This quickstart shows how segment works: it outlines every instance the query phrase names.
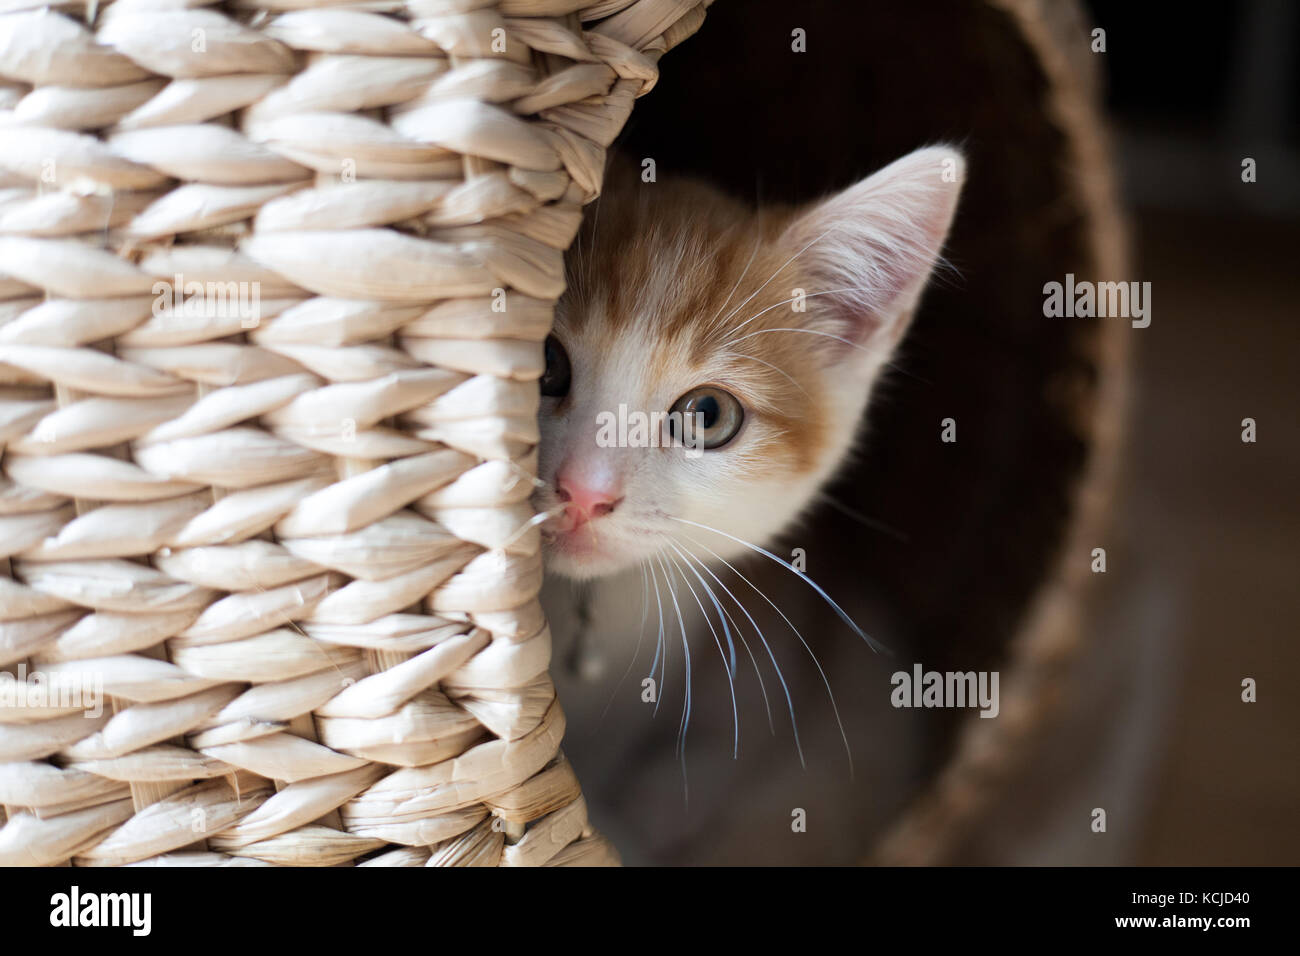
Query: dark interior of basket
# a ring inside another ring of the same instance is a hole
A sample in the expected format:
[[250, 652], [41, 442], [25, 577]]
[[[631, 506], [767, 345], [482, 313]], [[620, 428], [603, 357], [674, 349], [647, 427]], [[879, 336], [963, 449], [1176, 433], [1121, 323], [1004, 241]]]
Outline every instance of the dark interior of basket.
[[[699, 174], [750, 200], [807, 200], [839, 188], [919, 146], [946, 140], [963, 146], [969, 158], [967, 186], [947, 254], [958, 273], [935, 282], [905, 342], [887, 400], [874, 402], [865, 457], [830, 490], [839, 501], [887, 522], [899, 535], [857, 529], [849, 542], [864, 579], [878, 583], [926, 666], [998, 669], [1032, 596], [1044, 583], [1071, 518], [1072, 494], [1088, 459], [1091, 406], [1097, 379], [1097, 324], [1046, 321], [1042, 311], [1042, 286], [1049, 278], [1091, 271], [1086, 214], [1067, 179], [1067, 144], [1045, 111], [1047, 84], [1040, 66], [1007, 15], [986, 6], [959, 2], [885, 4], [750, 0], [714, 5], [700, 34], [671, 54], [658, 87], [637, 106], [621, 144], [632, 156], [654, 156], [660, 170]], [[954, 741], [955, 717], [936, 734], [931, 766], [944, 762]], [[948, 445], [938, 440], [943, 418], [958, 421], [959, 441]], [[791, 29], [804, 28], [811, 55], [791, 53]], [[843, 521], [823, 507], [813, 520]]]

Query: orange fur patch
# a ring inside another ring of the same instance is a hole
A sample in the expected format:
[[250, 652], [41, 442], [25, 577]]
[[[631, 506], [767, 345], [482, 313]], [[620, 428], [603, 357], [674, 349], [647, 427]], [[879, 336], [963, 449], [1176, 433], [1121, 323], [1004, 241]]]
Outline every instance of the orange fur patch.
[[581, 337], [585, 348], [601, 354], [634, 330], [652, 344], [644, 360], [657, 378], [670, 369], [691, 368], [699, 377], [698, 385], [716, 385], [736, 394], [750, 415], [759, 414], [772, 429], [765, 440], [746, 449], [749, 467], [770, 469], [776, 463], [798, 472], [812, 465], [825, 445], [827, 421], [822, 370], [835, 343], [821, 334], [778, 330], [814, 328], [821, 307], [816, 297], [806, 300], [807, 312], [795, 312], [790, 301], [796, 288], [815, 293], [815, 280], [781, 238], [796, 209], [766, 206], [760, 213], [694, 180], [640, 183], [636, 168], [617, 164], [611, 168], [604, 195], [589, 212], [569, 258], [569, 289], [557, 312], [556, 334], [562, 343]]

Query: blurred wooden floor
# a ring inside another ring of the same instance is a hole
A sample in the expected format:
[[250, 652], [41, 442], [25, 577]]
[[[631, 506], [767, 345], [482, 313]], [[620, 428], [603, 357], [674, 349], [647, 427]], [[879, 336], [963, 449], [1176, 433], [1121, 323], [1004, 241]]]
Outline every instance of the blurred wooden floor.
[[[1294, 223], [1236, 222], [1139, 214], [1139, 268], [1160, 290], [1152, 327], [1140, 334], [1127, 482], [1119, 516], [1133, 558], [1162, 568], [1172, 610], [1169, 625], [1178, 656], [1167, 742], [1154, 773], [1145, 830], [1135, 849], [1135, 862], [1158, 864], [1300, 864], [1300, 483], [1300, 231]], [[1240, 442], [1240, 421], [1253, 416], [1260, 428], [1256, 445]], [[1258, 703], [1241, 703], [1241, 679], [1257, 679]], [[1125, 605], [1121, 599], [1107, 608], [1110, 621], [1123, 620]]]
[[[1077, 683], [1058, 728], [1043, 741], [990, 823], [971, 836], [960, 862], [1059, 864], [1300, 864], [1300, 508], [1296, 505], [1300, 481], [1300, 232], [1293, 223], [1215, 219], [1138, 210], [1134, 215], [1137, 260], [1133, 278], [1152, 281], [1153, 320], [1149, 329], [1133, 330], [1134, 370], [1130, 431], [1108, 550], [1108, 572], [1096, 590], [1089, 622], [1088, 652], [1076, 664]], [[1107, 833], [1093, 834], [1087, 824], [1095, 806], [1108, 809]], [[1258, 422], [1258, 443], [1242, 444], [1240, 421], [1249, 416]], [[1257, 680], [1258, 703], [1241, 702], [1241, 680]]]

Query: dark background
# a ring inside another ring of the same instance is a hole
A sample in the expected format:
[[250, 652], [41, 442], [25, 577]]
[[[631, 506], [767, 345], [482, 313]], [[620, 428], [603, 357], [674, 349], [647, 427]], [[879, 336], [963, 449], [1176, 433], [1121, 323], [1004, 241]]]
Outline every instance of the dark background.
[[[995, 820], [965, 846], [965, 861], [1279, 865], [1300, 862], [1300, 752], [1299, 645], [1300, 435], [1297, 420], [1300, 219], [1300, 5], [1281, 0], [1198, 4], [1193, 8], [1099, 0], [1086, 5], [1095, 24], [1106, 30], [1105, 99], [1131, 231], [1135, 274], [1153, 284], [1155, 321], [1134, 337], [1129, 430], [1111, 531], [1110, 566], [1091, 607], [1084, 643], [1098, 650], [1077, 661], [1076, 686], [1061, 727], [1043, 742]], [[1111, 840], [1100, 840], [1074, 826], [1074, 815], [1088, 802], [1127, 809], [1110, 817]], [[1249, 416], [1260, 426], [1257, 445], [1239, 443], [1240, 420]], [[1247, 676], [1258, 681], [1258, 703], [1242, 703], [1239, 682]], [[1256, 158], [1258, 182], [1241, 183], [1241, 160]]]
[[[1300, 509], [1300, 432], [1297, 415], [1300, 213], [1300, 5], [1283, 0], [1198, 4], [1193, 8], [1099, 0], [1088, 5], [1096, 24], [1107, 30], [1107, 97], [1133, 233], [1137, 271], [1159, 290], [1161, 322], [1135, 336], [1134, 383], [1128, 450], [1115, 523], [1133, 570], [1108, 577], [1092, 628], [1099, 636], [1142, 622], [1158, 642], [1148, 672], [1131, 675], [1133, 694], [1164, 679], [1168, 693], [1146, 766], [1144, 812], [1126, 856], [1131, 862], [1157, 864], [1300, 863], [1300, 702], [1295, 689], [1300, 666]], [[1257, 445], [1225, 444], [1248, 415], [1260, 424]], [[1249, 675], [1259, 682], [1258, 704], [1240, 703], [1239, 680]], [[1239, 170], [1244, 155], [1258, 160], [1258, 183], [1243, 188]]]
[[[1059, 714], [996, 806], [951, 858], [968, 863], [1272, 864], [1300, 862], [1300, 702], [1294, 689], [1300, 661], [1297, 363], [1300, 222], [1300, 5], [1284, 0], [1179, 5], [1097, 0], [1082, 9], [1106, 34], [1106, 50], [1091, 59], [1101, 72], [1106, 123], [1096, 134], [1112, 143], [1132, 251], [1129, 279], [1153, 284], [1153, 325], [1131, 332], [1128, 428], [1107, 538], [1108, 570], [1094, 588]], [[1042, 283], [1078, 255], [1075, 210], [1053, 207], [1054, 134], [1014, 101], [1033, 102], [1039, 68], [997, 42], [1003, 15], [990, 5], [924, 2], [859, 10], [813, 0], [795, 10], [751, 0], [715, 3], [699, 36], [668, 55], [659, 87], [636, 108], [623, 143], [635, 156], [654, 155], [662, 169], [696, 171], [756, 200], [809, 199], [930, 141], [959, 142], [971, 158], [971, 179], [952, 240], [961, 282], [930, 290], [906, 359], [914, 380], [896, 383], [897, 400], [873, 410], [877, 458], [858, 477], [866, 514], [887, 514], [911, 542], [870, 536], [858, 577], [881, 582], [909, 626], [912, 650], [940, 667], [995, 665], [1040, 574], [1068, 504], [1054, 490], [1085, 456], [1033, 400], [1049, 376], [1074, 374], [1078, 356], [1038, 315]], [[925, 423], [958, 406], [980, 441], [954, 447], [977, 460], [936, 462], [933, 440], [896, 412], [910, 404]], [[1009, 487], [981, 464], [1028, 458], [1041, 469]], [[808, 25], [812, 53], [783, 59], [791, 25]], [[1105, 840], [1080, 824], [1095, 806], [1109, 809]], [[947, 730], [935, 729], [934, 767], [952, 751]], [[1259, 423], [1255, 445], [1239, 440], [1246, 416]], [[1258, 682], [1258, 703], [1241, 702], [1241, 680]], [[1257, 183], [1241, 182], [1244, 157], [1257, 161]], [[907, 563], [928, 548], [922, 574]]]

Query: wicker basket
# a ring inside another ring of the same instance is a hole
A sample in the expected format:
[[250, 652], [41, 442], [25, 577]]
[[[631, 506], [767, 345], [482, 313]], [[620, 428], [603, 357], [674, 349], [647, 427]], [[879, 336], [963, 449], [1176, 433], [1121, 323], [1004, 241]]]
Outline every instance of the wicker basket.
[[[0, 562], [0, 669], [24, 678], [27, 698], [0, 708], [0, 864], [556, 865], [616, 862], [616, 851], [590, 827], [577, 779], [558, 749], [565, 725], [549, 678], [550, 636], [535, 599], [542, 571], [531, 509], [541, 345], [563, 286], [562, 256], [600, 185], [605, 151], [656, 78], [659, 56], [699, 29], [711, 0], [230, 0], [119, 0], [99, 6], [0, 0]], [[1055, 693], [1059, 666], [1076, 637], [1080, 557], [1101, 508], [1122, 404], [1123, 333], [1086, 324], [1044, 332], [1052, 400], [1039, 430], [1092, 450], [1049, 476], [1041, 507], [1056, 516], [1021, 562], [1034, 571], [965, 619], [1005, 664], [1003, 720], [976, 721], [876, 858], [913, 863], [938, 859], [991, 794]], [[1032, 202], [1060, 213], [1050, 265], [1119, 272], [1125, 262], [1090, 87], [1066, 50], [1080, 42], [1072, 5], [1003, 0], [939, 11], [984, 20], [1034, 83], [1034, 122], [1056, 138], [1040, 164], [1060, 173]], [[797, 10], [782, 0], [744, 1], [751, 22]], [[88, 718], [76, 692], [104, 693], [102, 713]], [[736, 47], [708, 53], [723, 76]], [[1049, 374], [1082, 366], [1085, 382]], [[688, 124], [675, 148], [692, 148]]]
[[[535, 467], [537, 380], [566, 248], [601, 181], [605, 150], [656, 77], [658, 56], [699, 28], [707, 3], [696, 0], [381, 0], [375, 2], [123, 0], [98, 6], [5, 0], [0, 12], [0, 441], [4, 447], [0, 516], [0, 665], [22, 680], [0, 712], [0, 864], [39, 864], [536, 865], [616, 862], [616, 853], [590, 826], [576, 777], [558, 750], [565, 724], [549, 678], [550, 636], [538, 606], [539, 540], [528, 503]], [[98, 717], [84, 713], [98, 689], [106, 696]]]

